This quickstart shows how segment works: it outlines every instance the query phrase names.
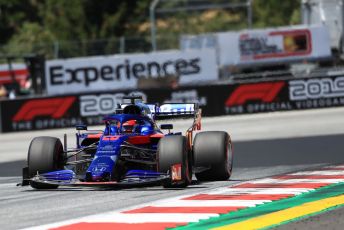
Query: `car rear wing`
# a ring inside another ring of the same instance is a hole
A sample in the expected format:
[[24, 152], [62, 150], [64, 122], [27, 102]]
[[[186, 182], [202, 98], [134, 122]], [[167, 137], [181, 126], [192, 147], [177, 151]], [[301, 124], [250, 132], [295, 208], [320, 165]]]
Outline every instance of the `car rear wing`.
[[166, 119], [181, 118], [193, 118], [194, 120], [192, 126], [188, 129], [187, 133], [196, 130], [201, 130], [201, 114], [202, 110], [199, 107], [197, 103], [165, 103], [160, 105], [148, 104], [148, 105], [153, 115], [156, 120]]
[[187, 117], [193, 118], [193, 122], [191, 126], [186, 131], [185, 135], [187, 138], [187, 147], [190, 151], [192, 149], [193, 139], [193, 131], [197, 131], [201, 130], [201, 113], [202, 111], [196, 103], [165, 103], [167, 104], [157, 105], [148, 105], [150, 108], [156, 120], [162, 119], [179, 118], [189, 118]]
[[180, 118], [191, 118], [195, 116], [199, 109], [198, 104], [194, 103], [165, 103], [160, 105], [156, 104], [147, 104], [149, 108], [155, 119], [161, 119]]

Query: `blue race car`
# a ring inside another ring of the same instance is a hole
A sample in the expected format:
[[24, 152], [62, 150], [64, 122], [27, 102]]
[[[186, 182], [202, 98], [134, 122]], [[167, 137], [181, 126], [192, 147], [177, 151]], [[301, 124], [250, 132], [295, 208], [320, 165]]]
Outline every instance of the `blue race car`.
[[[37, 189], [55, 189], [61, 186], [91, 186], [122, 187], [131, 186], [161, 184], [165, 187], [185, 187], [190, 184], [194, 172], [197, 179], [203, 181], [228, 180], [231, 174], [232, 168], [232, 145], [230, 137], [226, 132], [218, 131], [198, 132], [193, 140], [193, 131], [201, 129], [201, 111], [196, 104], [169, 104], [155, 105], [142, 103], [142, 98], [135, 96], [125, 97], [131, 102], [122, 105], [120, 110], [115, 114], [104, 117], [105, 127], [102, 131], [87, 131], [86, 125], [77, 125], [76, 148], [68, 149], [65, 134], [63, 146], [59, 138], [43, 136], [34, 138], [29, 145], [27, 166], [23, 170], [23, 178], [22, 185], [29, 185]], [[179, 132], [171, 132], [173, 124], [162, 124], [159, 129], [155, 121], [159, 119], [180, 117], [193, 117], [193, 123], [184, 136]], [[161, 130], [168, 130], [165, 134]]]

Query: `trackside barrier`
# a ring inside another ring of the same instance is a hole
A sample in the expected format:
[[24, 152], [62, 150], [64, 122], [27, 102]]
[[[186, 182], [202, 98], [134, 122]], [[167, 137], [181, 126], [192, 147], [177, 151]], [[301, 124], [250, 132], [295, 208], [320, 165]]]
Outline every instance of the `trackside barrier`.
[[94, 125], [101, 124], [103, 115], [114, 113], [118, 104], [122, 102], [122, 97], [130, 94], [141, 95], [149, 103], [164, 103], [168, 102], [199, 103], [203, 116], [215, 116], [229, 114], [241, 114], [265, 112], [295, 110], [341, 106], [344, 106], [344, 76], [332, 76], [330, 77], [323, 77], [286, 80], [280, 80], [252, 83], [225, 85], [196, 86], [182, 87], [175, 89], [155, 89], [134, 91], [119, 91], [69, 95], [50, 97], [42, 97], [0, 101], [0, 112], [2, 132], [8, 132], [70, 127], [80, 123], [84, 123], [88, 125]]

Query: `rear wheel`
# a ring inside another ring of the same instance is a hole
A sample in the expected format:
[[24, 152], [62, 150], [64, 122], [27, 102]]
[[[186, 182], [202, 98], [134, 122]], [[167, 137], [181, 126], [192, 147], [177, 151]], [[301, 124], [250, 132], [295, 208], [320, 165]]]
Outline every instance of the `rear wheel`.
[[[48, 137], [42, 136], [44, 137], [37, 137], [32, 140], [29, 147], [28, 156], [28, 165], [29, 177], [31, 178], [38, 173], [44, 173], [52, 171], [64, 169], [64, 158], [63, 147], [61, 142], [58, 138], [52, 137]], [[58, 185], [50, 185], [37, 182], [33, 181], [30, 181], [30, 185], [34, 188], [39, 189], [54, 189], [58, 187]]]
[[232, 146], [231, 142], [230, 137], [227, 132], [217, 131], [209, 131], [207, 132], [202, 132], [197, 134], [195, 138], [193, 147], [194, 159], [194, 163], [196, 167], [203, 167], [208, 169], [195, 174], [196, 178], [201, 181], [211, 181], [228, 180], [231, 176], [233, 160], [232, 150]]
[[189, 164], [190, 157], [188, 155], [187, 147], [186, 142], [186, 138], [183, 136], [168, 136], [163, 138], [159, 141], [157, 154], [158, 158], [158, 171], [164, 173], [168, 172], [171, 174], [170, 169], [171, 171], [171, 166], [179, 164], [181, 165], [181, 181], [173, 181], [170, 179], [163, 183], [164, 188], [165, 187], [180, 188], [188, 186], [191, 182], [192, 176], [192, 169]]

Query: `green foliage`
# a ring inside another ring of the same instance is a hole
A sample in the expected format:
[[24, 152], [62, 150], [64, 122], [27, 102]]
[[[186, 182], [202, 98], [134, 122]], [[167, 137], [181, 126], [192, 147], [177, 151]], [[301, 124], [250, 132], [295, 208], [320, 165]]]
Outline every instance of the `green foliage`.
[[269, 27], [282, 26], [294, 24], [300, 24], [300, 2], [302, 1], [294, 0], [254, 0], [253, 3], [254, 27]]
[[4, 48], [7, 53], [15, 54], [28, 53], [49, 54], [48, 56], [52, 58], [52, 52], [53, 52], [52, 48], [53, 43], [56, 39], [54, 35], [50, 31], [45, 29], [37, 23], [25, 22], [22, 27], [21, 26], [16, 34], [9, 42]]
[[45, 30], [50, 31], [54, 36], [60, 40], [78, 40], [86, 36], [85, 30], [86, 18], [85, 13], [83, 7], [83, 1], [67, 0], [45, 0], [44, 4], [40, 4], [38, 12]]
[[[146, 50], [149, 45], [150, 28], [149, 13], [149, 7], [151, 0], [58, 0], [0, 0], [0, 37], [1, 51], [8, 53], [26, 53], [30, 52], [43, 53], [49, 58], [54, 56], [54, 45], [57, 41], [61, 50], [59, 56], [64, 57], [92, 54], [95, 47], [105, 54], [113, 52], [119, 52], [119, 38], [123, 36], [130, 38], [127, 42], [137, 46], [142, 50]], [[247, 27], [246, 9], [215, 9], [217, 10], [179, 12], [167, 14], [157, 14], [158, 38], [163, 39], [158, 48], [169, 48], [178, 46], [178, 35], [183, 34], [191, 34], [242, 29]], [[266, 27], [296, 24], [300, 22], [300, 0], [253, 0], [254, 27]], [[159, 4], [160, 8], [176, 7], [176, 1], [163, 1]], [[190, 6], [190, 1], [179, 1], [179, 6]], [[90, 46], [89, 40], [96, 40], [94, 48]], [[240, 2], [244, 0], [231, 0], [232, 3]], [[218, 2], [224, 0], [212, 0], [213, 3]]]

